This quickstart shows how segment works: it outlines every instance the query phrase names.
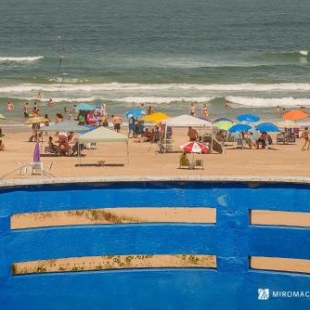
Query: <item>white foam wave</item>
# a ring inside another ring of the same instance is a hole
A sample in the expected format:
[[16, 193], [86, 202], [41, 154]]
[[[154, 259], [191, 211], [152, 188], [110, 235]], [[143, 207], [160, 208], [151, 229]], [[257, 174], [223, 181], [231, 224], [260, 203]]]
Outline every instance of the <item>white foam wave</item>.
[[118, 83], [96, 84], [81, 84], [67, 83], [42, 84], [28, 84], [10, 85], [0, 86], [0, 92], [5, 92], [9, 93], [12, 92], [16, 93], [23, 92], [36, 92], [40, 91], [47, 92], [107, 92], [111, 91], [122, 92], [157, 91], [181, 91], [179, 90], [188, 91], [206, 91], [225, 92], [242, 91], [265, 92], [270, 91], [277, 92], [300, 91], [310, 91], [310, 83], [288, 83], [266, 84], [242, 83], [244, 84], [140, 84]]
[[130, 97], [115, 99], [114, 101], [124, 102], [129, 103], [143, 103], [162, 104], [176, 102], [198, 102], [202, 103], [207, 102], [215, 98], [213, 97], [162, 97], [147, 96], [143, 97]]
[[226, 98], [234, 103], [234, 107], [244, 107], [253, 108], [276, 107], [299, 107], [301, 106], [310, 107], [310, 99], [300, 98], [285, 97], [283, 98], [266, 98], [248, 97], [234, 96], [230, 96]]
[[0, 57], [0, 63], [6, 63], [17, 62], [21, 63], [30, 62], [34, 62], [44, 58], [43, 56], [34, 56], [30, 57]]
[[[125, 97], [117, 98], [111, 97], [93, 96], [85, 97], [87, 96], [75, 97], [65, 97], [53, 96], [53, 101], [55, 104], [61, 102], [67, 102], [76, 103], [87, 102], [106, 101], [126, 103], [133, 104], [147, 103], [148, 104], [161, 104], [177, 102], [191, 102], [204, 103], [209, 101], [215, 98], [215, 97], [167, 97], [142, 96], [138, 97], [133, 96], [131, 97]], [[36, 100], [32, 97], [17, 96], [13, 98], [18, 100], [25, 101], [25, 100], [29, 101]], [[48, 100], [43, 100], [39, 101], [44, 104], [45, 103], [47, 104]]]

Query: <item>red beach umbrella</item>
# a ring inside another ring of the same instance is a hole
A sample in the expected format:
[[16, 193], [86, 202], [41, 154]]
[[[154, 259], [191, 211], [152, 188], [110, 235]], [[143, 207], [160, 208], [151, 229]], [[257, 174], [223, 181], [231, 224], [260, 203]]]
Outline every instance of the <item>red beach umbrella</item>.
[[207, 153], [209, 152], [209, 148], [206, 145], [199, 142], [190, 142], [183, 144], [180, 146], [183, 151], [187, 153]]

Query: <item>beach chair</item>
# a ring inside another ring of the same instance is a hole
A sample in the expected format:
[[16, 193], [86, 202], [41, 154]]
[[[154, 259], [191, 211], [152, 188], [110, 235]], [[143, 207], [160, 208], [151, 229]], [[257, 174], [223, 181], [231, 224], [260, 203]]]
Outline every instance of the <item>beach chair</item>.
[[43, 175], [44, 170], [43, 169], [43, 163], [41, 162], [34, 162], [30, 164], [31, 166], [31, 174], [34, 175], [38, 174]]
[[202, 159], [196, 159], [194, 163], [194, 169], [198, 168], [199, 169], [204, 169], [204, 163]]
[[282, 133], [280, 133], [276, 135], [276, 140], [277, 144], [284, 144], [285, 142], [285, 137], [284, 139], [285, 135]]
[[288, 136], [287, 141], [287, 143], [295, 143], [296, 141], [296, 137], [294, 133], [290, 133]]

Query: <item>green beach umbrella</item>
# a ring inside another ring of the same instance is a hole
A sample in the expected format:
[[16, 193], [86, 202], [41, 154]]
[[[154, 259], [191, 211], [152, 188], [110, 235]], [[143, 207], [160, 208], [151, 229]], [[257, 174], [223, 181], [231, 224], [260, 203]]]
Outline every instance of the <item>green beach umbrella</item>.
[[5, 120], [6, 118], [1, 112], [0, 114], [0, 119], [1, 119]]
[[233, 122], [228, 120], [219, 120], [221, 121], [217, 121], [213, 123], [214, 126], [221, 130], [226, 130], [226, 131], [231, 127], [233, 126]]

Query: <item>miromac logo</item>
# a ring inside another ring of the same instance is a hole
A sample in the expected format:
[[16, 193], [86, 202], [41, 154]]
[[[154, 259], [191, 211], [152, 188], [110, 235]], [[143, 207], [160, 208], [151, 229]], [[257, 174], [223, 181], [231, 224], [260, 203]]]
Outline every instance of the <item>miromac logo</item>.
[[269, 294], [269, 289], [267, 288], [259, 288], [258, 291], [258, 300], [268, 300], [270, 295]]

